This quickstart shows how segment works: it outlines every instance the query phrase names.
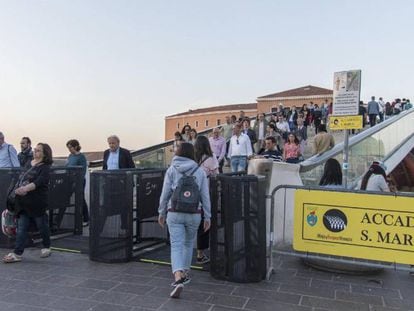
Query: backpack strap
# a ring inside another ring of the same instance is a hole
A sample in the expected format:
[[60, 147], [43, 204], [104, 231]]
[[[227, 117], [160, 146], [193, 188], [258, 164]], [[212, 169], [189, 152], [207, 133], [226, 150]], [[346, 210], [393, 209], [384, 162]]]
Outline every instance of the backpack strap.
[[14, 167], [10, 152], [10, 146], [8, 143], [8, 154], [11, 166], [12, 167]]
[[208, 157], [205, 157], [191, 172], [188, 176], [192, 176], [197, 170], [201, 165], [202, 163], [208, 159]]

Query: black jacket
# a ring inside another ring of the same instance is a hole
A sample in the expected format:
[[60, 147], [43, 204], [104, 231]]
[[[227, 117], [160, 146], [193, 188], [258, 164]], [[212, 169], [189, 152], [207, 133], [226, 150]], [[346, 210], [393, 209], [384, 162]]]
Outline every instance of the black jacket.
[[[118, 158], [119, 164], [119, 169], [131, 168], [135, 168], [135, 165], [132, 159], [130, 151], [126, 149], [119, 147], [119, 160]], [[103, 170], [107, 170], [108, 169], [107, 162], [109, 157], [110, 151], [108, 148], [104, 153], [103, 166]]]
[[20, 163], [20, 166], [24, 168], [30, 168], [31, 166], [30, 162], [33, 160], [33, 153], [32, 148], [29, 148], [23, 151], [18, 154], [18, 159]]
[[48, 206], [48, 194], [49, 190], [50, 170], [50, 165], [42, 164], [31, 168], [30, 171], [23, 172], [25, 178], [22, 178], [23, 186], [33, 182], [36, 186], [35, 190], [29, 192], [24, 196], [20, 196], [16, 195], [16, 204], [18, 213], [24, 213], [30, 217], [39, 217], [44, 215]]

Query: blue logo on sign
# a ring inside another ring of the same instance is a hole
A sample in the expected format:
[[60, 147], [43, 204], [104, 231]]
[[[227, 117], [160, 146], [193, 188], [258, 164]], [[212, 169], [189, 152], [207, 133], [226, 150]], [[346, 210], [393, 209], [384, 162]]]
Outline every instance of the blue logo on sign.
[[312, 211], [307, 217], [307, 223], [311, 226], [312, 226], [316, 225], [318, 218], [316, 214], [315, 216], [315, 211]]

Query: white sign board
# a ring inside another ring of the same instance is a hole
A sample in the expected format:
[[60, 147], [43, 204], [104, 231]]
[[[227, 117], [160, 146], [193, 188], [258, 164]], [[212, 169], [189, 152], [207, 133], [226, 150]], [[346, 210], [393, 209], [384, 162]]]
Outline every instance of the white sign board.
[[338, 72], [334, 73], [334, 79], [333, 106], [333, 110], [332, 115], [338, 116], [349, 115], [358, 115], [359, 109], [360, 92], [361, 80], [361, 70], [353, 70], [351, 71], [346, 71]]

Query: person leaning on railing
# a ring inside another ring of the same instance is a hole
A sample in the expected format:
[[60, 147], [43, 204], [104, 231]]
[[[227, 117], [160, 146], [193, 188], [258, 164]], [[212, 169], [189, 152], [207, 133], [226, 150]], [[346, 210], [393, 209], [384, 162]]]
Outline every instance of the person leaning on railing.
[[14, 252], [10, 253], [3, 257], [3, 262], [8, 263], [18, 262], [22, 260], [28, 230], [30, 222], [35, 222], [42, 238], [43, 246], [40, 253], [40, 257], [43, 258], [50, 256], [51, 252], [50, 245], [50, 233], [48, 223], [48, 218], [46, 212], [48, 205], [48, 198], [50, 174], [50, 167], [53, 162], [52, 151], [49, 145], [44, 143], [39, 143], [34, 150], [34, 158], [31, 163], [31, 167], [23, 172], [19, 179], [16, 191], [15, 189], [16, 199], [16, 208], [15, 212], [18, 218], [17, 233]]

